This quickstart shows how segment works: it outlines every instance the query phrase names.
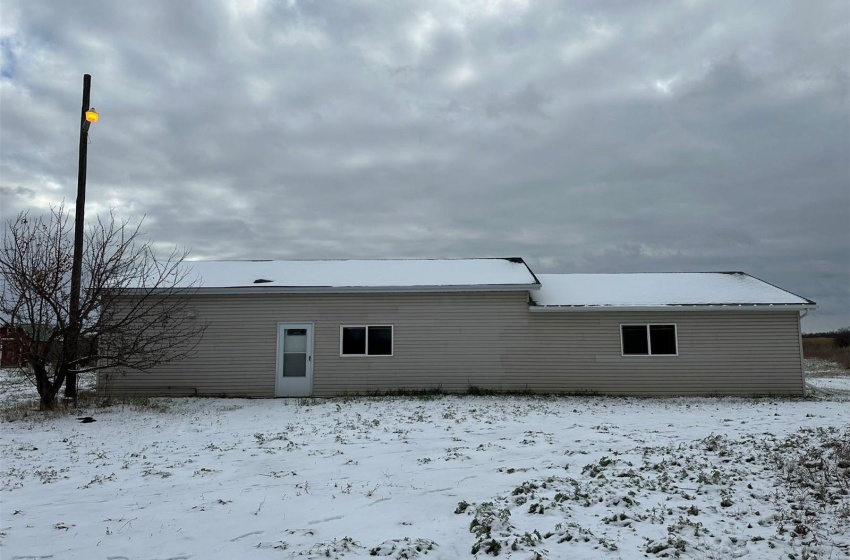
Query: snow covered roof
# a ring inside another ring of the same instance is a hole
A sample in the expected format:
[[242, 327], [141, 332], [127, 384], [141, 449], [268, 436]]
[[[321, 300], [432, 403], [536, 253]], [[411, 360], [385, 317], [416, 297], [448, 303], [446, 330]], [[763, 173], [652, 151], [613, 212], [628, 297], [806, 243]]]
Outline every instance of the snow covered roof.
[[748, 308], [814, 308], [815, 303], [741, 272], [713, 272], [709, 273], [642, 273], [620, 274], [540, 274], [541, 289], [532, 296], [537, 310], [562, 310], [566, 311], [597, 310], [635, 310], [668, 309], [675, 307], [702, 308], [702, 307], [735, 309]]
[[474, 259], [336, 260], [268, 261], [200, 261], [186, 263], [193, 269], [187, 280], [200, 277], [202, 292], [220, 290], [296, 292], [313, 291], [437, 291], [460, 290], [522, 290], [537, 289], [539, 282], [521, 258], [478, 258]]

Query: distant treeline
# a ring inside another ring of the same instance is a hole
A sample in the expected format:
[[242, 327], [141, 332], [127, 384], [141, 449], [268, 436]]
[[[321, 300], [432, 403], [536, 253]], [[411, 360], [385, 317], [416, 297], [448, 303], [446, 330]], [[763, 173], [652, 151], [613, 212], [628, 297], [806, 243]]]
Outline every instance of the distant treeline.
[[803, 338], [825, 338], [832, 339], [835, 346], [841, 348], [850, 347], [850, 327], [846, 327], [839, 329], [826, 332], [810, 333], [802, 334]]

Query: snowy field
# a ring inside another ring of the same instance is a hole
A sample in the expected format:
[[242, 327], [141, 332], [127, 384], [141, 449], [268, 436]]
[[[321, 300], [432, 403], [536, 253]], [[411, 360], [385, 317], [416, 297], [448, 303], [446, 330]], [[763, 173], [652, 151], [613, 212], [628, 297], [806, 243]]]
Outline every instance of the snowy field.
[[[676, 398], [658, 399], [584, 397], [454, 396], [314, 400], [154, 399], [43, 417], [20, 404], [2, 420], [0, 555], [4, 560], [41, 558], [110, 560], [336, 558], [476, 558], [615, 559], [675, 557], [702, 559], [751, 558], [850, 558], [850, 376], [833, 365], [809, 362], [810, 385], [824, 389], [805, 399]], [[24, 388], [6, 380], [0, 386], [0, 399], [22, 403]]]

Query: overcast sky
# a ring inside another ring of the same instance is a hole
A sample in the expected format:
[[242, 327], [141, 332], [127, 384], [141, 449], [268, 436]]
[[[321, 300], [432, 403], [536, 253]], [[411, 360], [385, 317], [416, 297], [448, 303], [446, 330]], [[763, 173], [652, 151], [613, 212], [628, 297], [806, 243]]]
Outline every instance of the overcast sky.
[[744, 271], [820, 303], [802, 322], [808, 332], [850, 324], [850, 76], [850, 9], [847, 1], [494, 1], [328, 1], [216, 0], [176, 1], [2, 0], [0, 30], [0, 201], [3, 219], [75, 199], [82, 75], [93, 74], [92, 104], [102, 116], [90, 133], [87, 216], [108, 210], [144, 223], [147, 234], [161, 247], [186, 246], [196, 259], [259, 259], [523, 256], [537, 272]]

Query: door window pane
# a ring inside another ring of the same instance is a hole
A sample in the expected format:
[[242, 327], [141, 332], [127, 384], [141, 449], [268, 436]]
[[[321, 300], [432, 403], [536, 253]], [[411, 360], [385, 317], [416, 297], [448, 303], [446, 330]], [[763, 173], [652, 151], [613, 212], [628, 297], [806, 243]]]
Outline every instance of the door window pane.
[[370, 326], [368, 329], [368, 355], [392, 355], [392, 327], [388, 326]]
[[284, 352], [306, 352], [307, 346], [307, 342], [306, 329], [286, 329], [284, 337]]
[[283, 377], [306, 377], [307, 368], [306, 353], [284, 353], [283, 360]]
[[342, 354], [346, 354], [361, 355], [366, 354], [366, 327], [342, 327]]

